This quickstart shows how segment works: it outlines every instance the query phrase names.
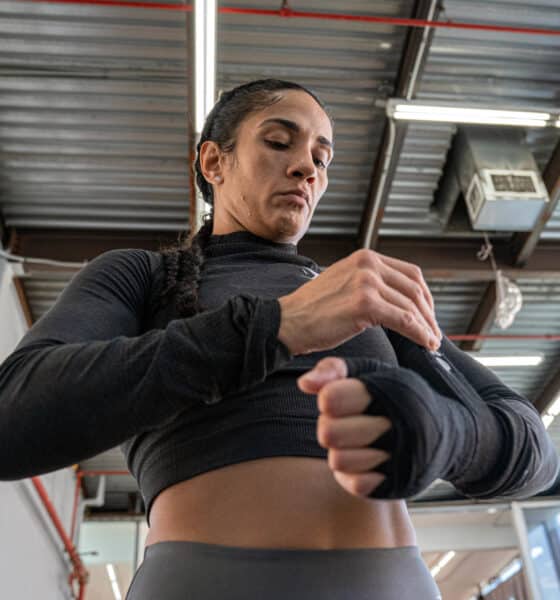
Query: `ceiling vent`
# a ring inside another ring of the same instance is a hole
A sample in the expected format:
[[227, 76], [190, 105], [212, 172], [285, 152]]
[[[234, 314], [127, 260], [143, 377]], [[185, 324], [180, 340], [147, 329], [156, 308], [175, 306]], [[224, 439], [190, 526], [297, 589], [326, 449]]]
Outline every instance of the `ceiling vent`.
[[508, 128], [469, 126], [460, 128], [454, 140], [447, 162], [447, 166], [436, 196], [436, 205], [442, 225], [447, 227], [459, 197], [463, 196], [472, 229], [479, 231], [531, 231], [549, 199], [547, 191], [535, 161], [526, 143], [523, 131]]

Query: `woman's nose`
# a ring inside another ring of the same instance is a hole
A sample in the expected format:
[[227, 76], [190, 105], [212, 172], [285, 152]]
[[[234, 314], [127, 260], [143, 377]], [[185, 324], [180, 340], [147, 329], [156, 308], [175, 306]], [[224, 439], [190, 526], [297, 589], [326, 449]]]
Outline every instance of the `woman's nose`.
[[292, 165], [289, 170], [291, 176], [304, 177], [308, 179], [311, 177], [315, 178], [316, 174], [316, 167], [313, 161], [313, 157], [307, 158], [301, 158]]

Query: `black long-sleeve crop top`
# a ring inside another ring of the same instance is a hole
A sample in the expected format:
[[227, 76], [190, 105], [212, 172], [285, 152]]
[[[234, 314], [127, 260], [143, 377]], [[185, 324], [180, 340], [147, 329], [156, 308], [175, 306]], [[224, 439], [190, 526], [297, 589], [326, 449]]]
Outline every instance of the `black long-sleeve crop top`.
[[[73, 277], [53, 307], [35, 323], [0, 367], [0, 480], [13, 480], [49, 472], [83, 460], [119, 445], [143, 496], [147, 518], [156, 494], [176, 483], [226, 465], [264, 457], [303, 456], [326, 459], [327, 451], [316, 442], [317, 407], [315, 397], [299, 391], [295, 380], [324, 356], [334, 355], [361, 361], [365, 370], [371, 358], [395, 366], [407, 341], [395, 345], [381, 327], [371, 327], [334, 349], [295, 357], [277, 338], [281, 311], [277, 298], [295, 290], [321, 272], [314, 261], [298, 254], [294, 244], [272, 242], [245, 231], [211, 236], [201, 274], [199, 298], [206, 311], [185, 319], [177, 316], [172, 302], [162, 305], [160, 298], [165, 275], [161, 254], [141, 249], [110, 250], [95, 258]], [[445, 340], [441, 352], [458, 367], [484, 400], [484, 390], [492, 388], [492, 402], [496, 402], [496, 389], [504, 393], [499, 409], [513, 415], [511, 428], [501, 431], [511, 455], [485, 455], [485, 463], [524, 462], [523, 477], [505, 479], [491, 489], [499, 495], [531, 496], [551, 485], [558, 472], [558, 458], [536, 410], [529, 402], [502, 384], [492, 373]], [[487, 473], [489, 464], [473, 464], [470, 480], [476, 480], [477, 469]], [[495, 440], [495, 449], [505, 445]]]

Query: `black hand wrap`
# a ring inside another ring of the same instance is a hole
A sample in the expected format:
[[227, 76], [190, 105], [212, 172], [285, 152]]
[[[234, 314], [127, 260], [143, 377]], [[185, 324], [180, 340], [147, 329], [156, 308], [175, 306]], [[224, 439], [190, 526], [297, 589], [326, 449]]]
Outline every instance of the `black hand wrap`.
[[359, 359], [346, 359], [348, 367], [348, 377], [354, 377], [362, 381], [373, 399], [363, 413], [371, 415], [388, 417], [393, 427], [369, 446], [390, 453], [390, 458], [373, 470], [384, 474], [386, 478], [368, 497], [381, 499], [402, 499], [418, 494], [437, 478], [452, 479], [462, 470], [464, 459], [465, 437], [469, 432], [472, 419], [469, 413], [459, 402], [441, 395], [435, 390], [417, 373], [404, 367], [393, 367], [375, 360]]

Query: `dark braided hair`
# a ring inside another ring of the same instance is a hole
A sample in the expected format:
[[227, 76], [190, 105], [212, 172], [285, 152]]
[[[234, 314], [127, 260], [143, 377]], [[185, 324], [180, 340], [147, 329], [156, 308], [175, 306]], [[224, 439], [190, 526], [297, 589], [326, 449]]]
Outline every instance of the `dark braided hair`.
[[[298, 83], [275, 79], [263, 79], [249, 82], [223, 93], [208, 115], [196, 148], [197, 154], [194, 166], [196, 181], [205, 201], [213, 207], [214, 200], [212, 187], [202, 174], [200, 163], [200, 148], [205, 141], [215, 141], [223, 153], [233, 152], [236, 142], [236, 137], [240, 124], [252, 113], [272, 105], [282, 98], [274, 92], [285, 89], [295, 89], [304, 91], [313, 97], [323, 109], [331, 121], [333, 120], [327, 109], [314, 93]], [[204, 248], [213, 231], [213, 210], [203, 216], [203, 226], [189, 238], [185, 231], [180, 234], [176, 243], [160, 247], [158, 251], [163, 257], [165, 272], [165, 281], [160, 297], [161, 302], [166, 303], [171, 296], [175, 296], [175, 306], [179, 317], [187, 317], [204, 310], [198, 300], [198, 288], [201, 268], [204, 261]]]

